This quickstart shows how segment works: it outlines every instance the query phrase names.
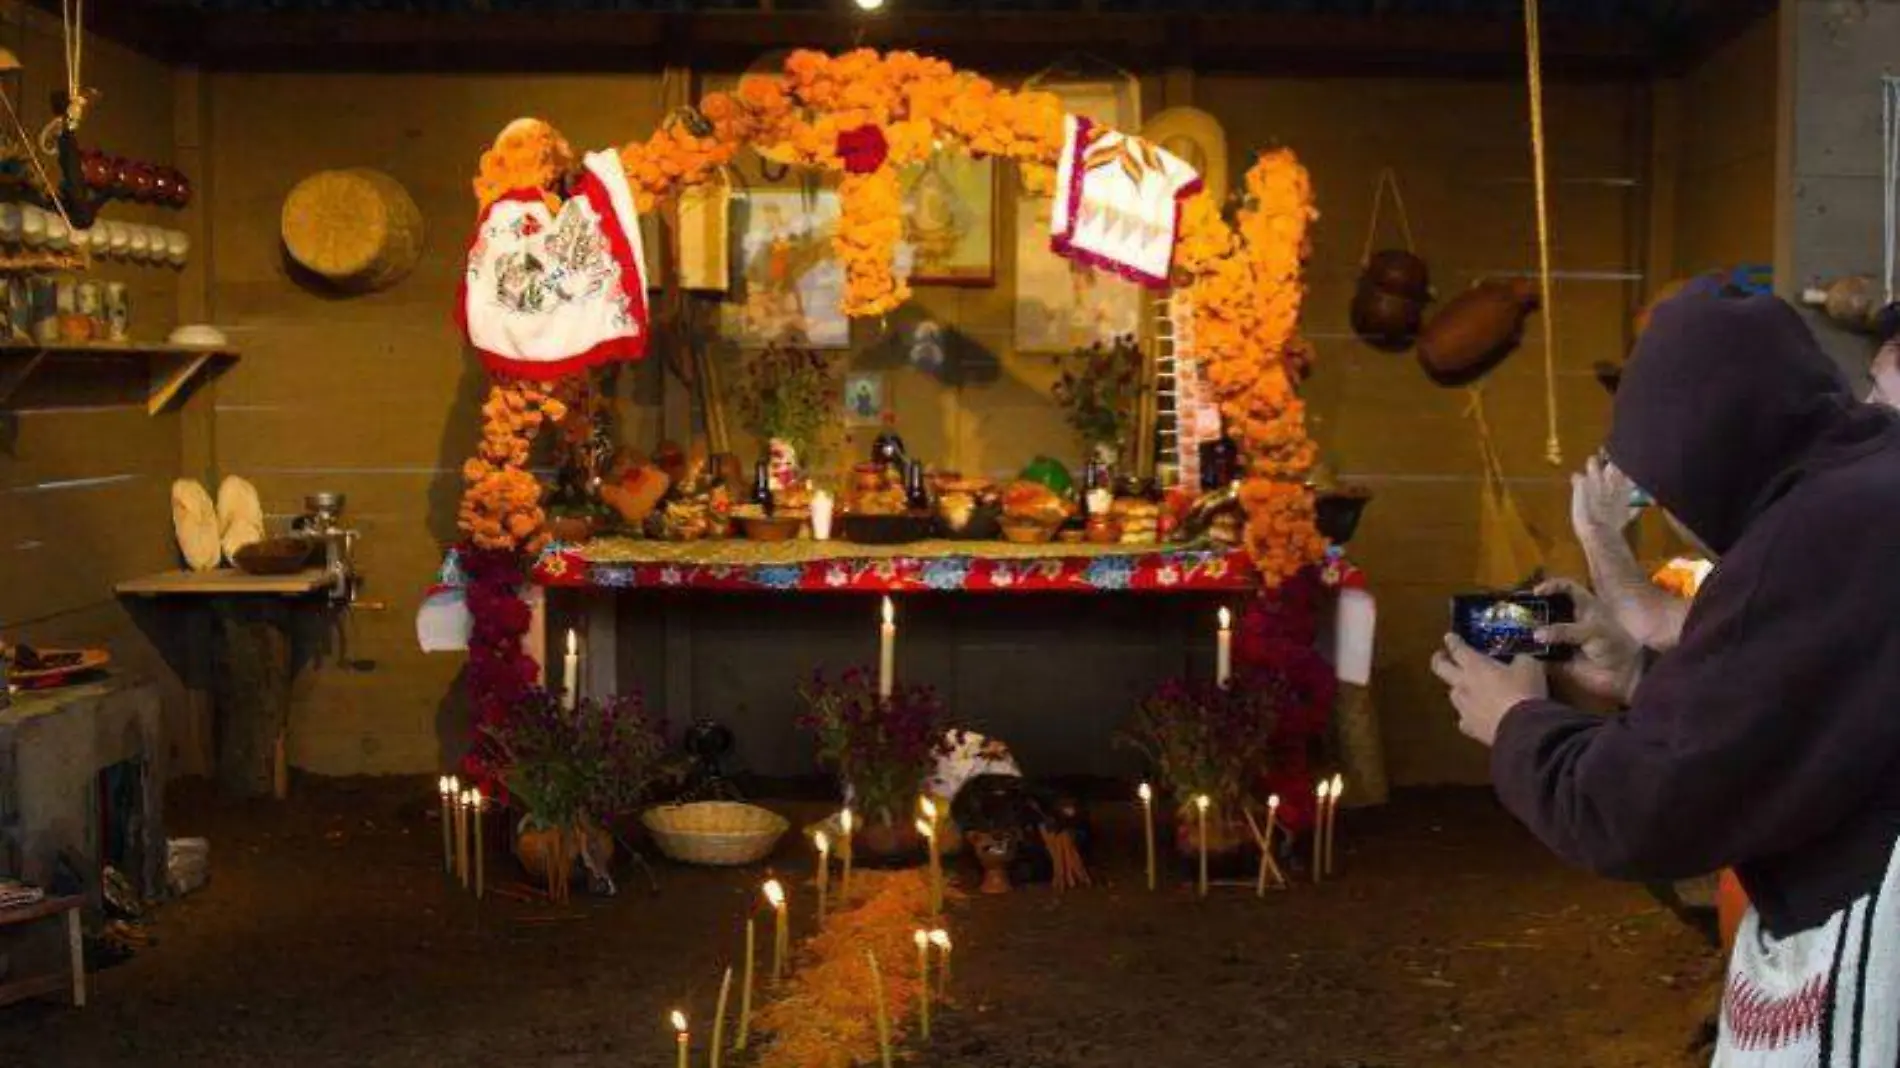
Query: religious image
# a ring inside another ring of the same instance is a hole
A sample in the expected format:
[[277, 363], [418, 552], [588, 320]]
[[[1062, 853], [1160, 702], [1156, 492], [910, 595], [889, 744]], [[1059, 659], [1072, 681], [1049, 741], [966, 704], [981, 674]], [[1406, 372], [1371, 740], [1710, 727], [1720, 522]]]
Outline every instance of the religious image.
[[927, 163], [908, 169], [903, 176], [905, 227], [904, 240], [912, 250], [914, 267], [911, 280], [915, 284], [984, 285], [994, 284], [996, 238], [995, 193], [997, 178], [994, 161], [939, 154]]
[[1051, 248], [1050, 220], [1053, 202], [1046, 198], [1019, 197], [1017, 201], [1016, 252], [1015, 345], [1019, 351], [1042, 353], [1065, 352], [1141, 332], [1142, 295], [1136, 284], [1056, 254]]
[[818, 348], [843, 348], [849, 344], [849, 321], [841, 310], [845, 274], [831, 247], [839, 216], [839, 202], [834, 192], [821, 191], [809, 196], [799, 191], [770, 190], [752, 192], [742, 200], [735, 199], [735, 255], [741, 298], [727, 308], [730, 335], [745, 347], [759, 347], [776, 342], [799, 342]]

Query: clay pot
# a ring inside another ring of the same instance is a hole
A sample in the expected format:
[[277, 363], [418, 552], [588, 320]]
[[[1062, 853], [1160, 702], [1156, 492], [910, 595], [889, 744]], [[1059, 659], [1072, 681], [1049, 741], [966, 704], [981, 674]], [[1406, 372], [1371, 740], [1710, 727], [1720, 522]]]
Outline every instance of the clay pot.
[[924, 843], [914, 824], [886, 819], [872, 819], [857, 833], [853, 843], [856, 859], [874, 867], [914, 866], [923, 857]]
[[581, 839], [584, 834], [589, 852], [603, 870], [610, 865], [615, 851], [615, 843], [611, 834], [597, 825], [589, 825], [584, 830], [571, 828], [563, 832], [552, 829], [521, 830], [516, 836], [513, 847], [515, 856], [535, 883], [547, 884], [549, 871], [549, 859], [565, 856], [571, 874], [581, 862]]
[[1430, 278], [1428, 266], [1422, 258], [1407, 250], [1389, 249], [1373, 254], [1362, 273], [1360, 280], [1361, 288], [1369, 286], [1394, 296], [1405, 297], [1423, 303], [1431, 300]]
[[571, 545], [577, 545], [587, 542], [595, 535], [595, 525], [593, 519], [587, 516], [562, 516], [551, 518], [548, 522], [549, 533], [557, 541]]
[[1525, 319], [1541, 305], [1538, 283], [1527, 278], [1507, 281], [1485, 280], [1453, 299], [1426, 324], [1417, 341], [1418, 360], [1426, 373], [1436, 384], [1449, 387], [1468, 385], [1491, 371], [1520, 345]]
[[174, 206], [181, 208], [188, 206], [191, 200], [193, 187], [191, 181], [183, 173], [177, 173], [174, 182], [175, 190], [172, 202]]
[[982, 893], [991, 895], [1008, 893], [1012, 888], [1009, 869], [1019, 854], [1021, 840], [1015, 833], [971, 831], [967, 836], [971, 849], [984, 872], [980, 888]]
[[81, 170], [84, 183], [92, 192], [104, 192], [111, 184], [113, 176], [113, 168], [108, 158], [100, 152], [89, 150], [81, 154]]
[[1350, 318], [1352, 329], [1367, 344], [1382, 351], [1403, 352], [1412, 346], [1420, 329], [1425, 306], [1422, 301], [1374, 286], [1363, 279], [1351, 305]]
[[153, 198], [156, 178], [152, 165], [134, 162], [128, 165], [126, 172], [129, 193], [135, 199], [142, 202], [150, 202]]

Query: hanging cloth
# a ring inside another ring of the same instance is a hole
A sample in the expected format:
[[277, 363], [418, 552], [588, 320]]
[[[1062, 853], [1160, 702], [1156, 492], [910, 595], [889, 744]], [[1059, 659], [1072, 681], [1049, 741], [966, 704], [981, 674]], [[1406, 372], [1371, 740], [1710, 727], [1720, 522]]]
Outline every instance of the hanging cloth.
[[1489, 590], [1509, 590], [1520, 586], [1546, 568], [1547, 544], [1525, 519], [1505, 479], [1503, 468], [1485, 416], [1481, 393], [1474, 388], [1466, 415], [1474, 420], [1483, 470], [1480, 485], [1479, 550], [1476, 580], [1480, 587]]
[[1152, 289], [1167, 289], [1183, 202], [1203, 189], [1201, 175], [1178, 157], [1140, 138], [1123, 134], [1074, 114], [1065, 116], [1065, 143], [1058, 166], [1051, 225], [1051, 249], [1060, 256], [1111, 272]]
[[649, 339], [649, 317], [640, 232], [633, 196], [615, 152], [589, 153], [575, 193], [554, 213], [538, 188], [505, 194], [482, 213], [469, 253], [458, 308], [465, 335], [491, 372], [549, 381], [607, 362], [644, 357]]

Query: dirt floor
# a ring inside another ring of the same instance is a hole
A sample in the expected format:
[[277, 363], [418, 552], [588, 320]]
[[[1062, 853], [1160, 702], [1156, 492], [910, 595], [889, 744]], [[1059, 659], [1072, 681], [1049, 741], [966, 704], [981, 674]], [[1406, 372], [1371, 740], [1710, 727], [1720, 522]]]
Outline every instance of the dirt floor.
[[[1716, 974], [1712, 951], [1640, 889], [1605, 883], [1558, 867], [1481, 791], [1407, 793], [1386, 809], [1342, 814], [1338, 880], [1255, 899], [1250, 889], [1220, 888], [1200, 902], [1188, 883], [1145, 892], [1133, 811], [1095, 859], [1107, 885], [1056, 899], [1046, 887], [969, 900], [955, 913], [957, 1006], [941, 1014], [935, 1044], [911, 1056], [913, 1065], [1030, 1068], [1204, 1065], [1303, 1068], [1416, 1068], [1457, 1065], [1647, 1067], [1685, 1065]], [[47, 1002], [0, 1009], [0, 1065], [33, 1068], [139, 1066], [510, 1066], [599, 1068], [673, 1064], [664, 1012], [683, 1003], [706, 1017], [760, 874], [655, 866], [660, 893], [624, 872], [622, 896], [557, 909], [492, 897], [481, 907], [443, 881], [431, 780], [301, 782], [288, 804], [219, 805], [189, 788], [175, 793], [170, 832], [212, 839], [212, 885], [156, 913], [152, 948], [93, 977], [93, 1005], [80, 1012]], [[791, 838], [779, 857], [795, 881], [810, 868]], [[514, 876], [498, 853], [489, 870], [501, 882]]]

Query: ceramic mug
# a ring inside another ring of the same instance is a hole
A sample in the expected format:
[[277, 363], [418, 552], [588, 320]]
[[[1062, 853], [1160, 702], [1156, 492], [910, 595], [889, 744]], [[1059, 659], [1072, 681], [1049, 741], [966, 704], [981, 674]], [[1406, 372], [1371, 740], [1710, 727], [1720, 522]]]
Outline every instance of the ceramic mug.
[[149, 228], [134, 224], [127, 227], [129, 234], [127, 250], [131, 259], [135, 262], [146, 262], [150, 256], [150, 245], [151, 237]]
[[47, 239], [47, 246], [56, 251], [64, 251], [72, 247], [72, 230], [67, 221], [56, 213], [47, 213], [46, 219]]
[[129, 250], [131, 234], [126, 224], [116, 221], [105, 223], [107, 231], [108, 247], [111, 255], [118, 257], [124, 257]]
[[28, 277], [14, 276], [7, 280], [7, 299], [6, 314], [8, 335], [15, 341], [30, 341], [34, 335], [34, 316], [32, 286]]
[[0, 203], [0, 240], [12, 244], [18, 244], [23, 238], [23, 205], [15, 202]]
[[29, 278], [32, 333], [34, 340], [42, 344], [56, 344], [59, 340], [59, 314], [57, 297], [58, 287], [56, 282], [51, 276], [37, 275]]
[[111, 282], [106, 285], [104, 294], [106, 329], [106, 337], [113, 342], [125, 342], [129, 340], [129, 323], [131, 308], [128, 286], [121, 282]]
[[75, 314], [88, 322], [88, 335], [93, 338], [105, 337], [107, 324], [106, 320], [104, 287], [99, 281], [87, 279], [76, 286]]
[[187, 262], [190, 245], [190, 238], [185, 232], [173, 230], [166, 233], [166, 246], [167, 258], [172, 265], [182, 267]]
[[41, 209], [32, 205], [23, 205], [22, 210], [22, 241], [27, 247], [34, 248], [45, 247], [48, 238], [47, 214]]

